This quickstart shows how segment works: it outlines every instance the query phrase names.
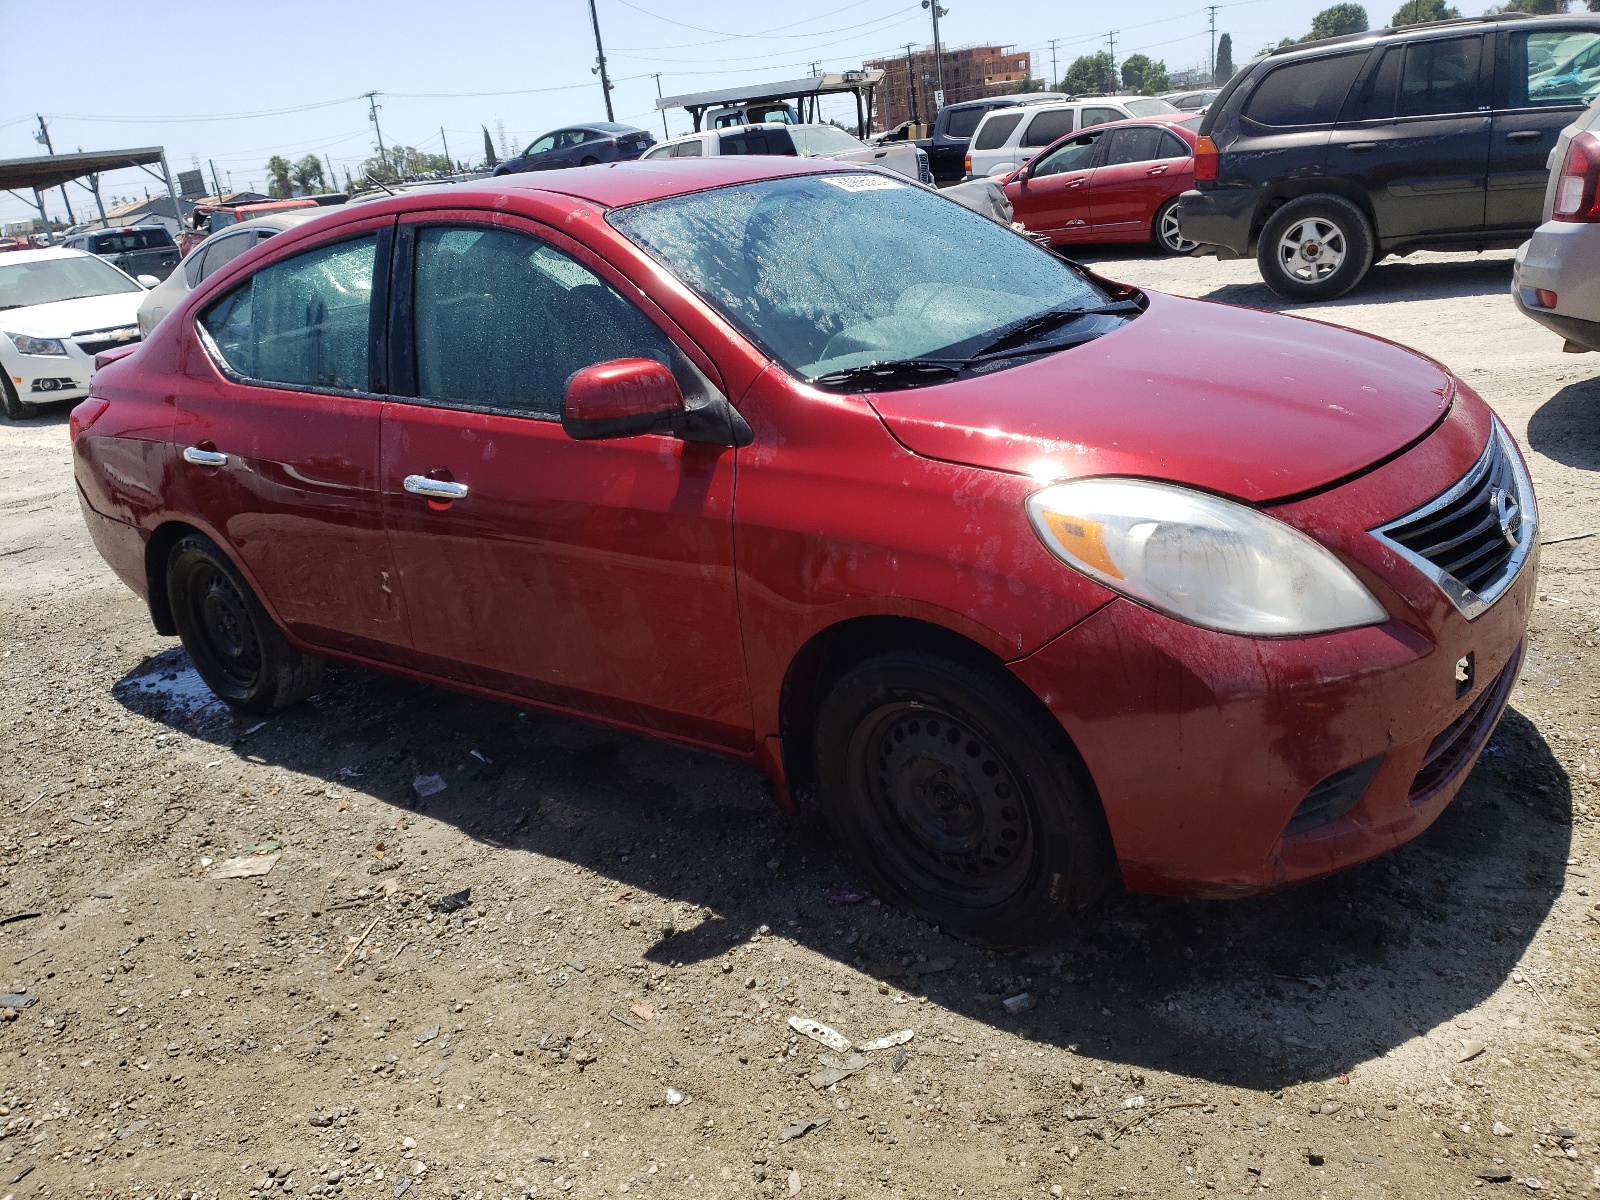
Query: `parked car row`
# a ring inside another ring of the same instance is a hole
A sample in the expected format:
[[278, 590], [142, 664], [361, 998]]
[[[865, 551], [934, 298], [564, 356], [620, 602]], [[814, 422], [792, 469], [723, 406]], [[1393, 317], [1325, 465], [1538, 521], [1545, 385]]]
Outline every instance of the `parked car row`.
[[132, 276], [148, 275], [163, 280], [175, 269], [180, 259], [179, 247], [166, 225], [158, 223], [117, 229], [89, 230], [67, 236], [61, 241], [62, 246], [102, 257]]

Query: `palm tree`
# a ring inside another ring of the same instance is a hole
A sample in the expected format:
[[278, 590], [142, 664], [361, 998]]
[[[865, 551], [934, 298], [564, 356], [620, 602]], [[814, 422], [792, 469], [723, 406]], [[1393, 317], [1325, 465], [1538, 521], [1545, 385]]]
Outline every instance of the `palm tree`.
[[292, 172], [292, 179], [302, 195], [308, 195], [325, 190], [325, 177], [321, 161], [314, 155], [307, 155], [293, 165]]
[[270, 179], [268, 190], [268, 195], [274, 198], [288, 198], [292, 196], [293, 190], [290, 174], [292, 169], [289, 160], [279, 155], [274, 155], [265, 166]]

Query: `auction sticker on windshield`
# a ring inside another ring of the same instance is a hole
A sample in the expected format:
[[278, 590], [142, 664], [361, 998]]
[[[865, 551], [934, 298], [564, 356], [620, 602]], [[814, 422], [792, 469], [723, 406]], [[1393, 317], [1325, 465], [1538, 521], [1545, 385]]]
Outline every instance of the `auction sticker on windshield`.
[[875, 174], [862, 174], [860, 175], [831, 175], [823, 177], [823, 181], [848, 192], [862, 192], [878, 190], [899, 190], [905, 188], [906, 184]]

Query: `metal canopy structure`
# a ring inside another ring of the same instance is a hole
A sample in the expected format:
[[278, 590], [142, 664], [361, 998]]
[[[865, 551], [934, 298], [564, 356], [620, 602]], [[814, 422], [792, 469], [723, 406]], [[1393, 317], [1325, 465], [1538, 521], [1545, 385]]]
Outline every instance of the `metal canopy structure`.
[[794, 101], [802, 123], [818, 120], [818, 99], [824, 95], [855, 94], [858, 128], [865, 130], [870, 122], [875, 91], [883, 80], [885, 72], [879, 68], [830, 73], [799, 79], [768, 84], [759, 84], [659, 98], [656, 105], [658, 110], [682, 107], [692, 115], [696, 132], [700, 131], [705, 111], [716, 107], [782, 101]]
[[[163, 184], [172, 201], [175, 219], [182, 221], [182, 211], [162, 146], [119, 150], [50, 155], [0, 161], [0, 187], [23, 199], [16, 190], [26, 188], [33, 192], [32, 205], [49, 225], [40, 192], [53, 187], [65, 188], [66, 183], [76, 182], [94, 196], [103, 223], [109, 224], [99, 190], [98, 176], [105, 171], [138, 167]], [[150, 168], [159, 165], [160, 174]]]

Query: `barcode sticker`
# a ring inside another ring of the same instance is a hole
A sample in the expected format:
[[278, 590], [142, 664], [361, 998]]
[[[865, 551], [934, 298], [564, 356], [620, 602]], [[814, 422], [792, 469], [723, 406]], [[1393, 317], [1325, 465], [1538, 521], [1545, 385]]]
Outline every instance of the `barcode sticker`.
[[823, 176], [823, 181], [848, 192], [859, 192], [903, 189], [908, 185], [877, 174], [864, 172], [859, 174]]

